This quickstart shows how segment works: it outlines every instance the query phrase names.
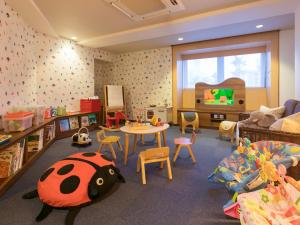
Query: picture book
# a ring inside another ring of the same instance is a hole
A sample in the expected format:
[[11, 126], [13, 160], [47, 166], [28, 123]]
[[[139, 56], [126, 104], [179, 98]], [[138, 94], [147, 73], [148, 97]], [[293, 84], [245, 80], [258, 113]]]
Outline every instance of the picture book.
[[55, 123], [51, 124], [49, 124], [45, 126], [44, 133], [45, 137], [45, 141], [48, 142], [54, 139], [52, 138], [55, 138]]
[[96, 114], [90, 114], [88, 115], [89, 123], [90, 125], [95, 124], [97, 124], [97, 121]]
[[17, 172], [22, 166], [23, 162], [25, 139], [22, 139], [21, 141], [1, 152], [0, 153], [0, 178], [5, 178], [10, 176]]
[[0, 178], [6, 178], [10, 176], [12, 168], [11, 167], [11, 166], [13, 162], [13, 155], [9, 154], [1, 154], [0, 157]]
[[60, 127], [60, 131], [62, 132], [69, 131], [70, 130], [70, 126], [69, 121], [68, 119], [63, 119], [59, 121]]
[[69, 119], [70, 129], [75, 129], [79, 128], [79, 124], [78, 117], [70, 117]]
[[27, 138], [27, 142], [28, 152], [40, 151], [43, 147], [43, 129], [40, 130], [34, 133], [29, 135]]
[[8, 140], [9, 142], [9, 139], [13, 136], [11, 135], [1, 135], [0, 133], [0, 145], [6, 143]]
[[81, 119], [81, 127], [85, 127], [89, 126], [89, 120], [88, 116], [82, 116]]

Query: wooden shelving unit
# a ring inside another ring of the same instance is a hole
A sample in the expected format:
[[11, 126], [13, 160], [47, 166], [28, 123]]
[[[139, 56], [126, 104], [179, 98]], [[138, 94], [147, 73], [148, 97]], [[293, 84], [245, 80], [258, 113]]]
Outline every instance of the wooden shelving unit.
[[[69, 115], [57, 117], [55, 122], [56, 124], [56, 139], [61, 139], [72, 136], [75, 133], [82, 127], [81, 120], [81, 119], [83, 116], [87, 116], [91, 114], [95, 114], [96, 116], [97, 123], [87, 126], [87, 127], [90, 131], [95, 129], [99, 127], [101, 119], [101, 115], [100, 112], [79, 112], [77, 113], [73, 113]], [[60, 129], [60, 120], [68, 119], [71, 117], [78, 117], [79, 124], [79, 128], [75, 129], [71, 129], [67, 131], [61, 132]]]
[[[67, 119], [70, 117], [77, 116], [80, 122], [82, 117], [91, 114], [96, 114], [97, 123], [87, 127], [89, 130], [93, 130], [100, 126], [101, 117], [100, 112], [78, 112], [73, 114], [65, 116], [55, 117], [46, 120], [41, 124], [37, 126], [32, 127], [22, 132], [11, 133], [12, 137], [9, 141], [1, 145], [0, 146], [0, 152], [8, 148], [22, 140], [25, 139], [24, 154], [22, 166], [17, 172], [9, 177], [5, 178], [0, 178], [0, 196], [4, 194], [15, 181], [31, 166], [33, 162], [39, 158], [48, 148], [50, 146], [58, 139], [60, 139], [72, 136], [79, 129], [75, 129], [64, 132], [60, 132], [59, 125], [59, 121], [62, 119]], [[27, 137], [37, 131], [41, 129], [45, 129], [46, 125], [55, 124], [55, 137], [47, 142], [44, 134], [43, 147], [41, 150], [34, 152], [28, 152], [27, 143]], [[79, 125], [81, 128], [81, 124], [79, 121]]]

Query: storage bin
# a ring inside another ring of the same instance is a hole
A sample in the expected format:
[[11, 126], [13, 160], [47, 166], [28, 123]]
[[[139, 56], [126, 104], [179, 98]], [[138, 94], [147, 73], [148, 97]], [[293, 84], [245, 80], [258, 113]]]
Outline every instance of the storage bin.
[[44, 118], [46, 108], [43, 106], [33, 106], [35, 107], [31, 107], [29, 111], [31, 111], [33, 114], [33, 126], [36, 126], [44, 122], [44, 120], [45, 116]]
[[81, 99], [80, 102], [80, 111], [83, 112], [99, 112], [101, 109], [101, 103], [100, 99]]
[[3, 125], [5, 132], [12, 132], [23, 131], [31, 127], [32, 127], [33, 112], [20, 112], [18, 113], [7, 113], [3, 118]]
[[9, 108], [7, 111], [8, 114], [19, 113], [23, 113], [32, 112], [33, 114], [33, 126], [36, 126], [44, 122], [45, 106], [39, 105], [34, 105], [30, 106], [14, 107]]

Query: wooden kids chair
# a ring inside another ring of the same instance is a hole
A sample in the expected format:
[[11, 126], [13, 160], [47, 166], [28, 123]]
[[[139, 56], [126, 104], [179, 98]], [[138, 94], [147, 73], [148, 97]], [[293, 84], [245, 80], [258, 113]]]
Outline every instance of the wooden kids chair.
[[140, 152], [138, 159], [137, 166], [137, 172], [141, 172], [139, 171], [142, 170], [142, 183], [145, 184], [146, 184], [145, 165], [145, 164], [157, 162], [161, 162], [161, 163], [160, 167], [163, 168], [163, 165], [166, 160], [167, 164], [168, 176], [169, 180], [172, 180], [172, 174], [169, 156], [169, 147], [162, 147], [160, 148], [153, 148]]
[[181, 112], [181, 128], [182, 134], [185, 134], [185, 130], [188, 125], [192, 125], [194, 131], [199, 128], [199, 120], [198, 113], [196, 112]]
[[195, 144], [196, 138], [196, 133], [197, 132], [193, 131], [192, 136], [191, 138], [187, 138], [183, 137], [173, 139], [176, 146], [175, 152], [173, 160], [173, 163], [175, 163], [181, 149], [184, 145], [187, 148], [190, 155], [194, 164], [195, 162], [196, 164], [196, 160], [194, 154], [192, 150], [191, 145]]
[[118, 146], [121, 151], [122, 151], [122, 147], [119, 140], [120, 140], [120, 137], [118, 136], [106, 136], [104, 130], [100, 130], [102, 131], [98, 131], [96, 135], [97, 139], [100, 145], [99, 144], [98, 152], [101, 153], [102, 148], [104, 145], [108, 145], [114, 160], [116, 160], [116, 155], [112, 144], [115, 143], [117, 143]]

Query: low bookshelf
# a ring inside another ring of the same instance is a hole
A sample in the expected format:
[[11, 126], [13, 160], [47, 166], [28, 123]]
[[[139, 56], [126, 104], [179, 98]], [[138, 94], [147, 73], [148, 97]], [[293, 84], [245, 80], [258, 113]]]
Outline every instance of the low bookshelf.
[[101, 116], [100, 111], [98, 112], [77, 112], [69, 114], [65, 116], [61, 116], [56, 118], [56, 139], [61, 139], [72, 136], [75, 133], [82, 127], [87, 127], [90, 131], [95, 129], [99, 127], [100, 126]]
[[[14, 164], [15, 162], [14, 170], [10, 169], [8, 172], [8, 176], [4, 178], [0, 178], [0, 196], [18, 179], [35, 160], [39, 158], [44, 151], [55, 141], [55, 132], [53, 132], [51, 139], [48, 139], [49, 136], [44, 135], [49, 126], [54, 127], [55, 125], [55, 118], [51, 118], [46, 120], [41, 124], [37, 126], [34, 126], [22, 132], [9, 133], [13, 136], [10, 140], [0, 146], [0, 155], [5, 157], [5, 152], [15, 148], [18, 152], [18, 156], [14, 155]], [[33, 151], [29, 151], [28, 146], [28, 139], [31, 135], [35, 135], [37, 132], [42, 134], [39, 141], [40, 145], [40, 148]]]
[[[13, 183], [30, 167], [34, 161], [38, 159], [47, 149], [51, 145], [58, 139], [69, 137], [79, 130], [79, 128], [86, 125], [89, 130], [93, 130], [99, 127], [101, 119], [100, 111], [98, 112], [80, 112], [72, 113], [66, 116], [54, 117], [50, 119], [46, 119], [44, 122], [37, 126], [34, 126], [22, 132], [9, 133], [13, 136], [10, 140], [5, 143], [0, 145], [0, 157], [6, 151], [8, 151], [15, 146], [19, 146], [18, 152], [22, 154], [22, 156], [15, 165], [13, 172], [10, 169], [9, 176], [4, 178], [0, 178], [0, 196], [4, 194]], [[61, 120], [68, 120], [74, 117], [78, 118], [78, 127], [77, 129], [74, 121], [72, 125], [74, 129], [62, 130], [60, 128]], [[86, 118], [89, 120], [89, 124], [83, 122]], [[0, 170], [4, 168], [0, 164]], [[0, 173], [4, 171], [0, 171]]]

